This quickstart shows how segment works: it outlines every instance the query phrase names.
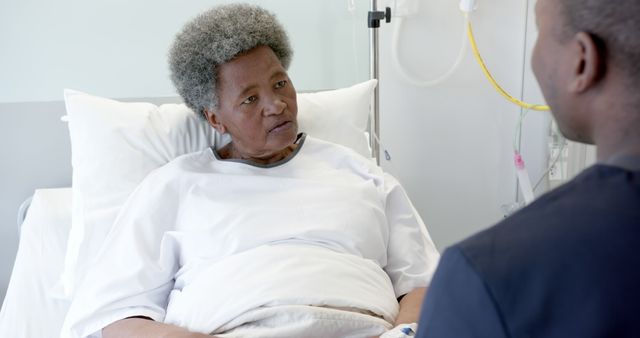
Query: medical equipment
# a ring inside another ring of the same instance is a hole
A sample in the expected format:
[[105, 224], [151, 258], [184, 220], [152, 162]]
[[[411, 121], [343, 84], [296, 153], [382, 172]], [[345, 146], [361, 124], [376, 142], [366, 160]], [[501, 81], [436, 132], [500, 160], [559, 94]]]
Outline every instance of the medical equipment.
[[418, 323], [404, 323], [406, 324], [401, 324], [386, 332], [379, 337], [382, 338], [408, 338], [413, 337], [416, 335], [418, 328]]
[[404, 17], [408, 16], [416, 12], [418, 8], [418, 1], [406, 0], [395, 0], [393, 16], [396, 17], [397, 24], [394, 31], [392, 41], [392, 53], [393, 63], [404, 80], [413, 85], [425, 87], [438, 85], [447, 80], [458, 69], [465, 54], [467, 45], [466, 40], [468, 39], [473, 51], [474, 56], [486, 77], [496, 91], [509, 101], [523, 108], [527, 109], [543, 111], [548, 111], [549, 107], [547, 105], [527, 103], [514, 97], [501, 87], [491, 73], [485, 63], [481, 55], [476, 42], [470, 17], [470, 14], [477, 9], [477, 4], [476, 0], [460, 0], [459, 7], [464, 14], [464, 25], [462, 37], [458, 54], [453, 63], [444, 73], [429, 80], [418, 79], [408, 71], [406, 69], [401, 62], [399, 54], [399, 44], [400, 36], [404, 21]]
[[518, 189], [522, 194], [525, 204], [532, 202], [535, 197], [534, 190], [531, 186], [530, 177], [525, 165], [525, 163], [520, 152], [519, 140], [521, 136], [522, 126], [524, 119], [530, 110], [531, 109], [526, 109], [525, 111], [521, 112], [515, 129], [513, 142], [514, 162], [518, 184]]
[[530, 177], [519, 149], [518, 141], [521, 135], [522, 126], [524, 119], [530, 110], [527, 109], [521, 113], [516, 126], [513, 140], [514, 162], [518, 183], [518, 187], [524, 198], [524, 202], [516, 202], [502, 206], [502, 210], [505, 218], [525, 205], [530, 203], [535, 197], [535, 192], [547, 176], [552, 181], [554, 173], [558, 170], [556, 166], [561, 157], [564, 155], [567, 142], [559, 132], [553, 132], [553, 127], [551, 128], [552, 140], [550, 147], [551, 151], [548, 158], [549, 165], [545, 171], [540, 177], [533, 187], [531, 187]]
[[435, 86], [442, 83], [451, 77], [459, 67], [463, 59], [466, 52], [466, 33], [464, 33], [467, 26], [467, 19], [465, 18], [462, 37], [460, 44], [460, 47], [454, 62], [444, 73], [428, 80], [418, 79], [412, 75], [405, 68], [400, 60], [399, 51], [399, 47], [400, 33], [402, 29], [404, 21], [403, 18], [398, 18], [397, 21], [398, 22], [393, 34], [392, 43], [393, 44], [392, 51], [393, 62], [403, 79], [413, 85], [424, 87]]
[[[550, 181], [561, 181], [566, 175], [563, 170], [557, 166], [559, 162], [562, 157], [566, 157], [566, 151], [567, 141], [561, 135], [557, 135], [557, 138], [551, 138], [554, 139], [558, 139], [551, 142], [550, 149], [551, 150], [549, 156], [550, 164], [545, 172], [541, 177], [536, 183], [533, 189], [535, 191], [544, 179], [548, 175]], [[566, 168], [566, 165], [560, 166]]]
[[[370, 79], [379, 79], [379, 40], [378, 29], [380, 26], [380, 21], [384, 20], [388, 23], [391, 19], [391, 9], [387, 6], [384, 11], [378, 11], [377, 0], [371, 0], [371, 9], [368, 14], [368, 26], [370, 30]], [[378, 165], [380, 164], [380, 146], [378, 142], [376, 142], [374, 135], [380, 135], [379, 116], [379, 87], [375, 87], [372, 103], [372, 119], [370, 134], [372, 136], [370, 139], [370, 143], [373, 155]]]
[[525, 164], [520, 153], [517, 150], [514, 154], [514, 164], [515, 164], [518, 181], [526, 204], [528, 204], [532, 202], [535, 196], [534, 195], [529, 176], [527, 171], [525, 167]]
[[546, 105], [527, 103], [516, 98], [511, 95], [499, 85], [488, 69], [479, 51], [473, 32], [472, 24], [470, 19], [470, 15], [477, 7], [476, 0], [461, 0], [460, 4], [460, 8], [466, 18], [467, 28], [467, 34], [475, 57], [483, 72], [496, 91], [511, 102], [523, 108], [540, 111], [548, 111], [550, 108]]
[[[481, 55], [476, 42], [470, 17], [471, 13], [477, 9], [477, 5], [476, 0], [461, 0], [459, 6], [465, 17], [467, 26], [466, 32], [473, 51], [474, 56], [481, 68], [485, 76], [497, 92], [509, 101], [527, 110], [521, 113], [515, 135], [516, 137], [520, 136], [523, 120], [529, 110], [544, 111], [549, 111], [550, 107], [546, 105], [528, 103], [514, 97], [499, 85], [487, 67]], [[514, 162], [518, 183], [518, 187], [522, 194], [525, 204], [529, 204], [535, 198], [534, 191], [539, 185], [547, 174], [551, 171], [557, 159], [551, 164], [534, 187], [532, 187], [529, 175], [514, 137]], [[520, 203], [517, 202], [512, 205], [506, 207], [510, 213], [519, 207]], [[503, 206], [504, 211], [506, 206]]]
[[537, 185], [541, 183], [543, 178], [547, 177], [550, 188], [552, 188], [566, 181], [573, 176], [595, 162], [595, 148], [593, 154], [593, 160], [587, 164], [586, 161], [573, 175], [569, 173], [570, 165], [569, 155], [576, 152], [571, 147], [568, 140], [563, 136], [556, 122], [552, 121], [549, 131], [548, 142], [548, 150], [549, 148], [548, 161], [551, 163], [545, 174], [533, 189], [536, 190]]
[[391, 9], [394, 17], [398, 18], [412, 15], [418, 12], [419, 8], [419, 4], [420, 0], [392, 0], [393, 2]]
[[461, 36], [460, 46], [453, 64], [443, 73], [428, 79], [420, 79], [407, 70], [403, 64], [399, 54], [400, 46], [400, 38], [406, 17], [410, 16], [418, 11], [418, 1], [412, 0], [395, 0], [392, 13], [395, 18], [397, 23], [394, 29], [392, 39], [392, 61], [398, 72], [405, 81], [415, 86], [424, 87], [429, 87], [439, 85], [451, 77], [459, 67], [466, 53], [467, 44], [465, 31], [467, 26], [467, 18], [465, 18]]

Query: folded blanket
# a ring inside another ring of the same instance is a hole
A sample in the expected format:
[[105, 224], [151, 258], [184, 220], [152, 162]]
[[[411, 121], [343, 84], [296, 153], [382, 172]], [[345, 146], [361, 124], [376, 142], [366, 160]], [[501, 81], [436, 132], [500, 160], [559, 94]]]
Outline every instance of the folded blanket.
[[[314, 330], [318, 327], [325, 327], [336, 319], [320, 320], [327, 312], [332, 316], [339, 310], [337, 319], [344, 315], [349, 315], [347, 322], [357, 318], [364, 318], [366, 328], [377, 332], [394, 321], [398, 311], [398, 305], [391, 282], [385, 272], [375, 263], [354, 255], [339, 253], [322, 247], [309, 245], [296, 245], [288, 243], [262, 246], [217, 262], [203, 261], [196, 267], [188, 268], [177, 277], [175, 287], [170, 296], [165, 322], [203, 332], [226, 332], [247, 324], [246, 318], [257, 315], [268, 323], [287, 323], [289, 327], [299, 328], [287, 318], [296, 317], [302, 321], [302, 325]], [[306, 337], [313, 331], [306, 331], [302, 336]], [[326, 337], [338, 337], [343, 335], [322, 335]], [[346, 311], [336, 309], [351, 309]], [[287, 310], [281, 313], [280, 309]]]
[[372, 315], [340, 309], [310, 306], [292, 305], [262, 307], [251, 310], [239, 316], [217, 331], [212, 333], [218, 337], [231, 338], [246, 338], [251, 337], [270, 338], [291, 337], [320, 338], [334, 337], [349, 338], [361, 338], [378, 336], [391, 328], [391, 324], [380, 318]]

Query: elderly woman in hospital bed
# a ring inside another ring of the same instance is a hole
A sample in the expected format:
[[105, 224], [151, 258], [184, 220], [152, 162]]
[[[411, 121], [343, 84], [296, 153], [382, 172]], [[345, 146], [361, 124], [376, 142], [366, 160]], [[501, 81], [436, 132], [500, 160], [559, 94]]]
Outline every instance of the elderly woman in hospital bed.
[[285, 32], [272, 14], [251, 5], [225, 5], [213, 9], [192, 20], [178, 35], [170, 52], [172, 79], [186, 103], [220, 133], [230, 135], [229, 144], [182, 156], [150, 174], [130, 196], [93, 266], [78, 289], [63, 327], [63, 337], [165, 337], [368, 337], [386, 334], [418, 320], [421, 301], [439, 256], [423, 224], [399, 183], [369, 160], [347, 148], [298, 133], [296, 91], [286, 72], [293, 55]]

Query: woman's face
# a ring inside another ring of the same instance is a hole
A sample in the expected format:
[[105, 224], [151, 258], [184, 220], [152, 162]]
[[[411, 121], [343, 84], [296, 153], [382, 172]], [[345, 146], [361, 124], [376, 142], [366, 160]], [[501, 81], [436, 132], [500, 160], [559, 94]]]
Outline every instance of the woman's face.
[[230, 61], [219, 66], [217, 83], [219, 102], [217, 110], [212, 112], [207, 112], [208, 119], [212, 126], [222, 133], [230, 133], [234, 149], [245, 157], [256, 158], [267, 158], [278, 154], [295, 142], [298, 130], [297, 119], [297, 105], [295, 89], [279, 60], [270, 47], [260, 46], [238, 56]]

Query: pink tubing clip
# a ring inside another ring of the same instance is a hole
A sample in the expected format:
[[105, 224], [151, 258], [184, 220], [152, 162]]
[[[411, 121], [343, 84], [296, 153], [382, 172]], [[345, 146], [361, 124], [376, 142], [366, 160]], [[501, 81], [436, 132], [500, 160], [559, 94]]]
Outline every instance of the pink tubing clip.
[[515, 165], [518, 170], [524, 170], [525, 166], [525, 164], [520, 153], [516, 152], [515, 151], [514, 157], [514, 161]]

